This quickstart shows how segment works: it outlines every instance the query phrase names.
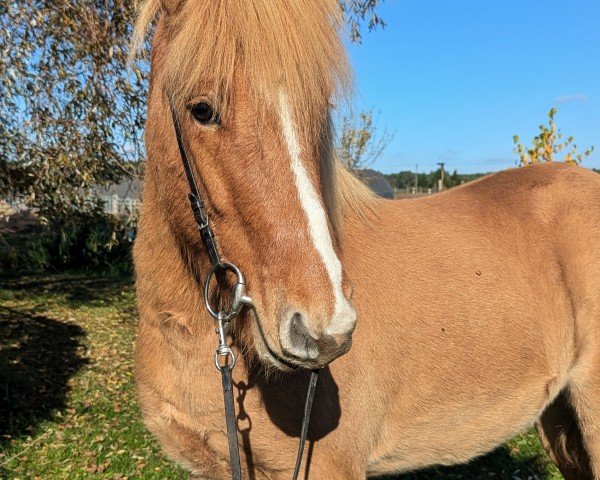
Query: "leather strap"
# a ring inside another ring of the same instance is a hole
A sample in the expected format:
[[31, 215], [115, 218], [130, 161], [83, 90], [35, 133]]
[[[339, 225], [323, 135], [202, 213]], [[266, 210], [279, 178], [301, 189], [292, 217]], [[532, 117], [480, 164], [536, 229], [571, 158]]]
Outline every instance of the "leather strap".
[[228, 365], [221, 367], [222, 384], [225, 410], [225, 416], [227, 431], [229, 448], [230, 464], [232, 475], [232, 480], [242, 480], [237, 432], [237, 422], [234, 403], [231, 367]]
[[[170, 101], [170, 109], [181, 159], [190, 190], [188, 197], [200, 235], [213, 267], [222, 263], [217, 247], [215, 239], [204, 204], [201, 199], [193, 171], [186, 152], [181, 129], [173, 103]], [[237, 425], [233, 393], [231, 365], [225, 365], [220, 368], [222, 379], [222, 385], [228, 441], [232, 480], [242, 480], [237, 431]]]
[[[177, 141], [181, 159], [190, 190], [188, 197], [200, 235], [213, 267], [222, 265], [215, 238], [204, 204], [200, 196], [196, 180], [186, 152], [181, 129], [173, 103], [170, 101], [170, 109], [176, 134]], [[232, 480], [242, 480], [237, 431], [237, 422], [234, 403], [231, 365], [225, 365], [220, 368], [222, 379], [222, 385], [229, 450], [232, 475]], [[313, 401], [318, 379], [319, 370], [313, 370], [310, 377], [301, 429], [301, 433], [293, 476], [293, 480], [297, 480], [301, 464], [308, 431]]]
[[174, 105], [170, 102], [170, 109], [181, 159], [190, 190], [188, 197], [193, 214], [203, 243], [208, 254], [213, 267], [222, 263], [218, 251], [214, 234], [209, 221], [205, 206], [200, 196], [195, 177], [186, 152], [180, 125], [176, 114]]
[[299, 443], [296, 461], [293, 474], [292, 480], [297, 480], [302, 461], [303, 454], [308, 431], [314, 396], [318, 380], [319, 370], [312, 370], [310, 375], [309, 386], [305, 402], [304, 412], [301, 429], [301, 433]]

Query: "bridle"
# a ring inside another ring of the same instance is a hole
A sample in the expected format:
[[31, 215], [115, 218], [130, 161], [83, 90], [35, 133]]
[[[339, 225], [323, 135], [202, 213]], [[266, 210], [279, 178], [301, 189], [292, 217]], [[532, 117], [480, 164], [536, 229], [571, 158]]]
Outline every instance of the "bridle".
[[[202, 242], [210, 260], [211, 267], [206, 276], [203, 289], [204, 303], [207, 311], [216, 320], [216, 331], [218, 338], [218, 346], [214, 355], [215, 368], [221, 372], [225, 415], [228, 440], [232, 480], [242, 480], [237, 431], [237, 425], [233, 394], [232, 371], [236, 363], [236, 358], [231, 348], [227, 345], [226, 336], [234, 318], [238, 316], [243, 308], [253, 306], [251, 298], [246, 293], [246, 286], [243, 274], [235, 264], [223, 261], [219, 253], [215, 236], [210, 224], [210, 220], [204, 204], [200, 196], [197, 184], [185, 147], [180, 124], [173, 103], [169, 102], [170, 109], [181, 159], [190, 190], [188, 197], [193, 214]], [[301, 465], [309, 424], [313, 401], [318, 379], [318, 370], [312, 370], [305, 404], [298, 450], [292, 479], [297, 480]], [[234, 273], [236, 281], [231, 288], [229, 309], [215, 308], [211, 305], [209, 294], [212, 278], [228, 272]]]

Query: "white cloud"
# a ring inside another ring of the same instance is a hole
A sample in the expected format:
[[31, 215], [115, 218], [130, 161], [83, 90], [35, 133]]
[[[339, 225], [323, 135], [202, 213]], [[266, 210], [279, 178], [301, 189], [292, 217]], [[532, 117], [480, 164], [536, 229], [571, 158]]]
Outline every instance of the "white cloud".
[[587, 95], [581, 94], [568, 94], [566, 95], [562, 95], [556, 98], [556, 101], [561, 104], [571, 103], [576, 102], [586, 102], [588, 99]]

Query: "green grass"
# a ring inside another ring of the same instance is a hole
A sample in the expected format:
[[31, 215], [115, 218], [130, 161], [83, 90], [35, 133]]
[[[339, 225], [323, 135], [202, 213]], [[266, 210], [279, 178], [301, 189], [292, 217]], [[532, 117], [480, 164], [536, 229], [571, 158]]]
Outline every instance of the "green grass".
[[[52, 275], [3, 280], [0, 290], [0, 479], [187, 479], [186, 473], [164, 457], [156, 442], [143, 426], [136, 403], [132, 373], [132, 360], [137, 318], [131, 279], [71, 275]], [[395, 480], [472, 479], [546, 479], [557, 480], [562, 478], [544, 454], [533, 431], [518, 436], [494, 452], [467, 465], [450, 468], [438, 468], [394, 478]]]
[[186, 474], [163, 456], [157, 444], [141, 423], [139, 410], [136, 404], [132, 372], [132, 354], [137, 320], [131, 280], [114, 278], [93, 278], [78, 276], [49, 276], [24, 278], [3, 284], [0, 294], [0, 478], [15, 479], [176, 479], [187, 478]]

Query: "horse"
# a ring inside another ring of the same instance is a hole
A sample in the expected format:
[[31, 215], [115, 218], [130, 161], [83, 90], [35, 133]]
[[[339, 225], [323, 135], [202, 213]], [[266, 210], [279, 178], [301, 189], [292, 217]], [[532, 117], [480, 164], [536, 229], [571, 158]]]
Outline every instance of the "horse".
[[176, 111], [183, 137], [222, 256], [243, 270], [253, 307], [244, 309], [226, 336], [238, 356], [233, 376], [243, 474], [248, 479], [290, 479], [310, 369], [322, 369], [313, 404], [304, 478], [342, 480], [405, 472], [433, 465], [452, 465], [482, 455], [534, 423], [545, 448], [566, 478], [600, 479], [600, 176], [588, 170], [564, 164], [543, 164], [503, 171], [432, 196], [396, 201], [377, 198], [334, 158], [332, 108], [347, 99], [353, 80], [339, 32], [343, 21], [337, 0], [146, 0], [135, 28], [138, 43], [153, 24], [151, 71], [146, 132], [147, 158], [144, 198], [134, 256], [140, 322], [135, 357], [137, 392], [145, 422], [167, 452], [197, 479], [224, 479], [231, 475], [219, 379], [213, 366], [214, 322], [203, 306], [202, 286], [210, 266], [187, 205], [187, 187], [169, 108]]

